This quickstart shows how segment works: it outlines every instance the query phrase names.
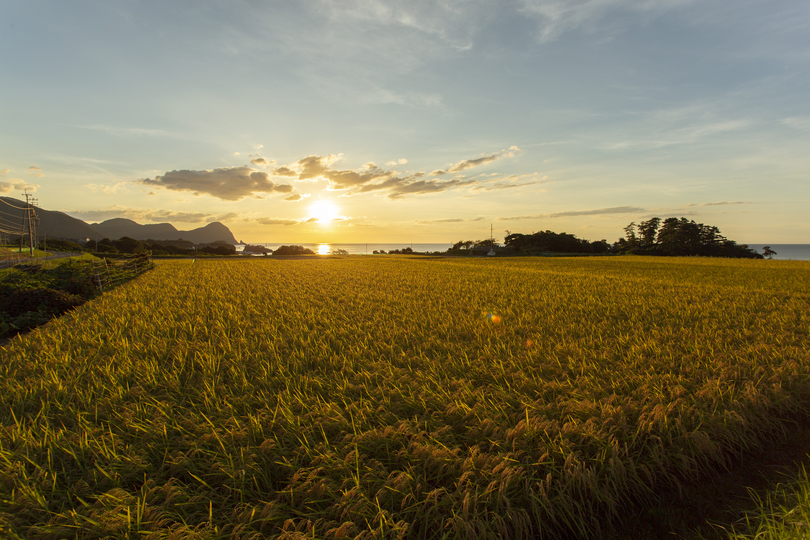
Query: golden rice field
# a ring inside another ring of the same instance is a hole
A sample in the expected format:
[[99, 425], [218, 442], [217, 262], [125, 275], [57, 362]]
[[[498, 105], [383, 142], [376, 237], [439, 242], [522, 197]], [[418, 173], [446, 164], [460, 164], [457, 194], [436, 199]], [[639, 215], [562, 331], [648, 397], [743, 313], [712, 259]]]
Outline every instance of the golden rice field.
[[3, 347], [0, 358], [0, 534], [13, 538], [478, 538], [595, 537], [611, 527], [612, 518], [700, 474], [706, 474], [775, 439], [810, 412], [810, 262], [647, 258], [457, 259], [358, 257], [169, 262]]

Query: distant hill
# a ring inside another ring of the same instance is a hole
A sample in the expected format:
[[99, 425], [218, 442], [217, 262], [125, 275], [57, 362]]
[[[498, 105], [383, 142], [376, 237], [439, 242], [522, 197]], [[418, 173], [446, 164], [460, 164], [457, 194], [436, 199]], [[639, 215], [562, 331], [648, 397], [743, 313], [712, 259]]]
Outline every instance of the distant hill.
[[[39, 219], [35, 227], [38, 237], [61, 238], [83, 241], [88, 238], [92, 240], [99, 240], [103, 237], [82, 220], [69, 216], [62, 212], [45, 210], [37, 207], [36, 213]], [[7, 225], [12, 224], [16, 225], [15, 229], [22, 226], [25, 205], [25, 201], [9, 197], [0, 197], [3, 223]]]
[[117, 239], [125, 236], [139, 240], [176, 240], [180, 239], [190, 241], [197, 244], [202, 243], [210, 243], [220, 241], [232, 244], [237, 244], [235, 237], [226, 226], [218, 222], [210, 223], [202, 227], [187, 231], [180, 231], [172, 225], [167, 223], [142, 225], [128, 219], [120, 218], [115, 218], [96, 224], [91, 224], [90, 227], [104, 238]]
[[[88, 238], [92, 240], [100, 240], [104, 238], [117, 239], [125, 236], [140, 240], [186, 240], [197, 244], [204, 243], [211, 243], [219, 241], [234, 244], [238, 243], [229, 229], [221, 223], [215, 222], [187, 231], [180, 231], [169, 223], [141, 225], [129, 219], [117, 218], [94, 224], [90, 224], [61, 212], [37, 208], [36, 212], [40, 222], [36, 226], [37, 235], [41, 238], [44, 234], [48, 238], [62, 238], [83, 241]], [[18, 199], [7, 197], [0, 197], [4, 204], [0, 204], [4, 225], [22, 224], [25, 202]]]

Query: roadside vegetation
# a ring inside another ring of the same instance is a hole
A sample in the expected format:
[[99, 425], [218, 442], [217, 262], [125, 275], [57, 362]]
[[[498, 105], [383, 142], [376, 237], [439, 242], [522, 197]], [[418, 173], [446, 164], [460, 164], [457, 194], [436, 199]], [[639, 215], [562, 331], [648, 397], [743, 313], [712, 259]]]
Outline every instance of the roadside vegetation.
[[216, 538], [517, 538], [596, 537], [616, 531], [621, 517], [696, 479], [706, 478], [777, 440], [810, 414], [810, 264], [778, 261], [625, 257], [490, 260], [453, 258], [312, 258], [279, 260], [171, 261], [3, 347], [0, 371], [0, 531], [14, 537]]
[[0, 270], [0, 339], [8, 338], [41, 325], [111, 288], [136, 276], [153, 267], [148, 257], [131, 257], [117, 260], [101, 261], [87, 254], [75, 258], [54, 260], [42, 263], [18, 265], [5, 270]]

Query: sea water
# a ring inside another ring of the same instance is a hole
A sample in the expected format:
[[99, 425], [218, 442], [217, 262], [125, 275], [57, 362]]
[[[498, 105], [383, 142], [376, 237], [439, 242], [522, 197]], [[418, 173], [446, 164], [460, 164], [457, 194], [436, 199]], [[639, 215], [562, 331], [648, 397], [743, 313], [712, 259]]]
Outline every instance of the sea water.
[[[300, 245], [305, 248], [309, 249], [316, 253], [331, 253], [339, 250], [343, 250], [353, 255], [372, 254], [376, 251], [384, 251], [387, 253], [393, 250], [401, 250], [407, 248], [411, 248], [414, 252], [423, 253], [428, 253], [445, 252], [453, 245], [448, 243], [346, 243], [306, 243], [302, 244], [280, 243], [255, 243], [252, 245], [259, 245], [274, 250], [278, 249], [281, 245]], [[236, 245], [237, 252], [243, 251], [244, 246]]]
[[810, 244], [748, 244], [748, 247], [761, 254], [762, 252], [762, 248], [766, 245], [770, 246], [771, 249], [777, 253], [773, 257], [774, 260], [810, 260]]
[[[350, 254], [355, 255], [372, 254], [376, 251], [383, 251], [387, 253], [393, 250], [401, 250], [405, 248], [411, 248], [414, 252], [423, 253], [438, 253], [447, 251], [452, 245], [447, 243], [322, 243], [309, 243], [305, 244], [297, 244], [309, 249], [316, 253], [331, 253], [338, 250], [344, 250]], [[747, 244], [749, 247], [757, 252], [762, 254], [762, 248], [767, 245], [777, 254], [772, 257], [776, 260], [810, 260], [810, 244]], [[290, 243], [261, 243], [253, 245], [259, 245], [274, 250], [283, 245], [293, 245]], [[236, 245], [237, 252], [244, 250], [244, 246]]]

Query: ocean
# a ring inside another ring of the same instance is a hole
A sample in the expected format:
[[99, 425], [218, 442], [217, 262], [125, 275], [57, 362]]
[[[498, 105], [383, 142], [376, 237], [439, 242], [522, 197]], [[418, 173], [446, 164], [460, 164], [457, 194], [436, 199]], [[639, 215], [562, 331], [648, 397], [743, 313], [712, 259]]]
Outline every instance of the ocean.
[[753, 249], [759, 253], [762, 253], [762, 249], [765, 245], [769, 245], [772, 250], [777, 253], [773, 257], [774, 260], [810, 260], [810, 244], [747, 244], [749, 248]]
[[[331, 253], [337, 250], [343, 250], [353, 255], [369, 254], [370, 256], [375, 251], [384, 250], [386, 253], [392, 250], [400, 250], [410, 247], [415, 252], [423, 253], [428, 252], [444, 252], [453, 245], [449, 243], [367, 243], [339, 243], [305, 244], [297, 244], [309, 249], [316, 253]], [[283, 245], [293, 245], [290, 243], [255, 243], [252, 245], [259, 245], [274, 250]], [[245, 246], [237, 245], [236, 247], [237, 251], [242, 251]]]
[[[331, 243], [321, 244], [312, 243], [308, 244], [296, 244], [312, 250], [316, 253], [330, 253], [337, 250], [344, 250], [350, 254], [358, 255], [367, 254], [371, 255], [375, 251], [383, 250], [387, 252], [394, 250], [401, 250], [408, 247], [412, 248], [414, 252], [443, 252], [452, 247], [450, 243]], [[810, 260], [810, 244], [748, 244], [749, 247], [760, 253], [765, 245], [770, 245], [771, 249], [776, 252], [773, 260]], [[273, 250], [283, 245], [292, 245], [288, 243], [261, 243], [257, 244]], [[237, 251], [242, 251], [244, 246], [236, 245]]]

